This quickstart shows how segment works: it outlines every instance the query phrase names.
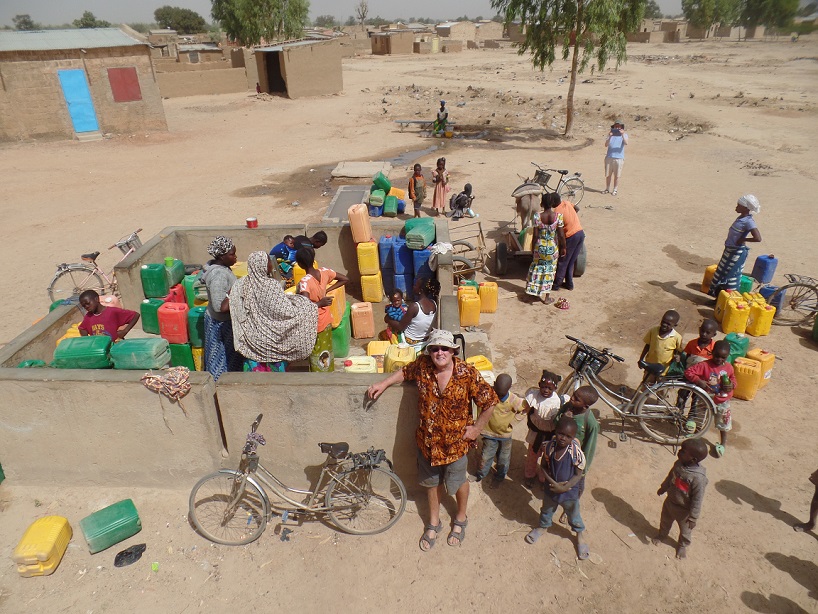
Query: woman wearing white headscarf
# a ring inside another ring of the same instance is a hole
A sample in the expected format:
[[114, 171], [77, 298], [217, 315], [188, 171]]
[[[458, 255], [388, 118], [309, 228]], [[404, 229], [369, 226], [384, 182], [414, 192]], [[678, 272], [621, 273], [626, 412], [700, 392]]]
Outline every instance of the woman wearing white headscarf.
[[760, 203], [754, 195], [748, 194], [739, 198], [735, 210], [739, 215], [729, 229], [722, 256], [710, 285], [708, 294], [716, 298], [721, 290], [738, 290], [740, 284], [743, 267], [749, 253], [748, 242], [761, 242], [762, 238], [753, 216], [760, 212]]
[[235, 347], [245, 358], [244, 371], [283, 371], [288, 362], [306, 359], [314, 348], [317, 332], [318, 308], [306, 296], [284, 293], [279, 281], [272, 277], [272, 263], [266, 251], [252, 252], [248, 258], [248, 275], [235, 282], [230, 294], [230, 313], [232, 321]]

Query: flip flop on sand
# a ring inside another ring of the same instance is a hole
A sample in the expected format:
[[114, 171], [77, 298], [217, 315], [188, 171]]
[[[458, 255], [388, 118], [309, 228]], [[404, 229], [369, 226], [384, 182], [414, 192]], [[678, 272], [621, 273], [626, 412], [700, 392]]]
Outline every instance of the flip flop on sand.
[[577, 547], [578, 554], [577, 558], [580, 560], [584, 560], [589, 558], [590, 554], [589, 546], [584, 543], [578, 545], [578, 549]]
[[540, 539], [547, 529], [543, 528], [535, 528], [530, 531], [525, 537], [526, 543], [530, 544], [534, 544]]

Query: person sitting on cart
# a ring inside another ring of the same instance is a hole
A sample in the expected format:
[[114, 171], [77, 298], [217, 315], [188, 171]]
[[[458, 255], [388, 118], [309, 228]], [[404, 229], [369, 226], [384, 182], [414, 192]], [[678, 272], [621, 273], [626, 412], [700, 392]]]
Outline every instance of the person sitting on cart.
[[479, 216], [473, 211], [471, 206], [475, 196], [472, 195], [472, 186], [468, 182], [464, 187], [463, 191], [451, 198], [450, 203], [450, 207], [452, 211], [451, 216], [451, 220], [459, 220], [465, 215], [471, 218], [475, 218]]

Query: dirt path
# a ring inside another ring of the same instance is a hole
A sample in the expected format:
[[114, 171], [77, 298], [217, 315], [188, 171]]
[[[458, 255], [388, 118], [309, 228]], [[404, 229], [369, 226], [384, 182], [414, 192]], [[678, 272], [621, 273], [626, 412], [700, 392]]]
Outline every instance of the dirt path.
[[[14, 261], [0, 280], [5, 296], [24, 295], [26, 309], [10, 309], [0, 326], [0, 341], [10, 340], [48, 308], [44, 290], [56, 263], [108, 245], [140, 225], [147, 237], [173, 224], [239, 224], [253, 214], [264, 223], [319, 219], [330, 199], [327, 167], [341, 160], [377, 159], [438, 146], [421, 160], [427, 173], [437, 156], [446, 155], [454, 186], [471, 181], [491, 244], [514, 214], [509, 195], [533, 162], [582, 172], [588, 188], [580, 215], [588, 237], [588, 272], [578, 282], [568, 311], [519, 303], [525, 269], [515, 268], [499, 281], [504, 297], [499, 312], [480, 321], [495, 346], [497, 369], [516, 372], [519, 392], [535, 382], [542, 367], [567, 375], [568, 333], [611, 348], [629, 360], [609, 373], [612, 380], [635, 385], [642, 334], [670, 307], [681, 311], [680, 331], [688, 340], [711, 309], [697, 289], [705, 266], [716, 261], [739, 194], [755, 192], [764, 207], [757, 219], [765, 241], [750, 254], [773, 253], [780, 259], [779, 272], [817, 273], [815, 239], [818, 42], [796, 43], [631, 45], [629, 62], [619, 71], [585, 76], [577, 91], [578, 118], [574, 140], [560, 139], [567, 65], [540, 75], [510, 49], [405, 58], [371, 57], [344, 61], [344, 95], [295, 101], [235, 95], [165, 100], [170, 133], [125, 135], [98, 143], [13, 144], [0, 147], [5, 250]], [[661, 502], [654, 492], [673, 462], [672, 451], [644, 441], [635, 429], [628, 443], [619, 442], [612, 413], [599, 403], [604, 433], [582, 503], [589, 541], [601, 563], [576, 562], [568, 532], [559, 528], [532, 547], [522, 543], [526, 528], [536, 521], [539, 504], [521, 484], [524, 431], [516, 432], [511, 477], [497, 492], [474, 487], [468, 538], [459, 552], [441, 543], [426, 556], [415, 545], [423, 527], [412, 504], [398, 526], [382, 536], [354, 539], [316, 522], [297, 528], [286, 542], [270, 530], [255, 544], [242, 548], [213, 547], [186, 524], [187, 492], [106, 489], [103, 478], [97, 489], [49, 488], [4, 483], [0, 497], [0, 611], [186, 612], [226, 611], [240, 604], [269, 611], [316, 610], [494, 611], [511, 607], [516, 611], [818, 612], [818, 538], [792, 532], [794, 519], [805, 519], [811, 493], [807, 477], [818, 465], [814, 415], [816, 348], [806, 329], [777, 329], [756, 344], [779, 355], [772, 381], [752, 402], [736, 401], [735, 428], [726, 457], [704, 461], [711, 482], [688, 561], [674, 561], [672, 546], [650, 547], [647, 537], [656, 529]], [[27, 524], [45, 513], [60, 513], [74, 521], [123, 497], [133, 497], [144, 520], [144, 532], [124, 544], [148, 542], [145, 560], [127, 569], [112, 568], [113, 552], [89, 556], [78, 534], [57, 574], [47, 579], [18, 579], [9, 555]], [[619, 197], [601, 195], [606, 126], [621, 117], [631, 138]], [[440, 97], [447, 100], [453, 118], [478, 139], [432, 140], [397, 128], [392, 119], [430, 118]]]

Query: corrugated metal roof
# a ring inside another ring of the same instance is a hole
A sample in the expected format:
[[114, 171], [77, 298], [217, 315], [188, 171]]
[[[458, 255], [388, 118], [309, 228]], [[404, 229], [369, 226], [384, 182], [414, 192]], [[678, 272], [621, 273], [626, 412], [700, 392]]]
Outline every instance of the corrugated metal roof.
[[178, 44], [178, 52], [203, 51], [216, 51], [220, 52], [223, 50], [216, 45], [206, 44]]
[[289, 42], [273, 46], [265, 47], [258, 47], [254, 49], [254, 51], [269, 52], [277, 52], [282, 51], [287, 48], [309, 45], [318, 44], [325, 42], [327, 42], [322, 40], [303, 40], [299, 41]]
[[46, 30], [36, 31], [18, 31], [0, 30], [0, 51], [34, 51], [113, 47], [137, 46], [146, 44], [129, 36], [117, 28], [91, 28], [85, 29]]

